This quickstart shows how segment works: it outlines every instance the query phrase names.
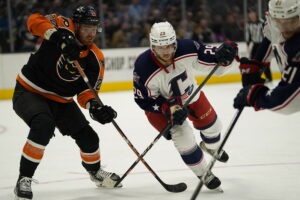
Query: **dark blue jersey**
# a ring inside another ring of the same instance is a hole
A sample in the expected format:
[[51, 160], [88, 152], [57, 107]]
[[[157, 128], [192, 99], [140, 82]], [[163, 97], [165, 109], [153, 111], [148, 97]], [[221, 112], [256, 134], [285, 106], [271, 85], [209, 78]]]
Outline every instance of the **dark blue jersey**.
[[[183, 104], [193, 92], [197, 86], [194, 73], [194, 70], [199, 70], [208, 71], [212, 70], [216, 63], [215, 53], [216, 47], [205, 45], [189, 39], [185, 39], [181, 40], [177, 40], [177, 47], [172, 64], [168, 66], [161, 65], [151, 50], [149, 49], [142, 53], [136, 60], [133, 73], [134, 81], [134, 85], [135, 101], [142, 109], [150, 112], [161, 113], [161, 105], [168, 99], [172, 97], [180, 97]], [[217, 76], [223, 74], [225, 70], [225, 67], [220, 67], [216, 72]], [[198, 99], [197, 95], [191, 102], [191, 103]]]
[[272, 48], [273, 52], [272, 55], [275, 56], [277, 63], [282, 74], [281, 80], [277, 86], [273, 89], [264, 94], [259, 97], [255, 105], [256, 109], [270, 109], [270, 110], [285, 114], [289, 114], [300, 111], [300, 45], [300, 32], [297, 33], [292, 37], [286, 40], [282, 38], [282, 35], [275, 37], [274, 34], [279, 34], [275, 27], [270, 27], [273, 23], [269, 23], [268, 29], [271, 30], [275, 29], [273, 32], [271, 31], [265, 36], [267, 36], [263, 41], [256, 56], [257, 60], [263, 61], [263, 58], [267, 57], [271, 55], [268, 49]]

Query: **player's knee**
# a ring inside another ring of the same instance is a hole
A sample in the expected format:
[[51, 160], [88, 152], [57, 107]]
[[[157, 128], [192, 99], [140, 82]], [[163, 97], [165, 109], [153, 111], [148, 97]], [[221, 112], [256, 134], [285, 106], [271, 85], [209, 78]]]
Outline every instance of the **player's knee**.
[[87, 125], [77, 133], [73, 135], [72, 136], [73, 139], [75, 139], [76, 143], [82, 151], [86, 153], [95, 152], [99, 147], [99, 138], [97, 134], [92, 128], [91, 126]]
[[220, 133], [222, 128], [222, 124], [220, 120], [218, 118], [213, 125], [206, 129], [200, 131], [200, 135], [202, 139], [206, 144], [206, 147], [210, 149], [216, 149], [220, 143], [221, 135]]
[[184, 124], [185, 125], [174, 127], [172, 130], [172, 141], [173, 141], [175, 146], [180, 153], [183, 152], [185, 152], [194, 147], [196, 143], [195, 136], [194, 136], [192, 128], [187, 124], [186, 125]]
[[219, 134], [221, 132], [222, 128], [222, 123], [217, 117], [216, 120], [211, 124], [207, 127], [204, 128], [200, 130], [202, 134], [207, 135], [207, 136], [212, 135], [212, 136], [216, 134]]
[[30, 123], [30, 130], [28, 138], [29, 139], [39, 144], [44, 145], [44, 146], [48, 144], [50, 140], [54, 133], [55, 127], [55, 123], [53, 119], [48, 114], [44, 113], [37, 114], [39, 115], [34, 116]]

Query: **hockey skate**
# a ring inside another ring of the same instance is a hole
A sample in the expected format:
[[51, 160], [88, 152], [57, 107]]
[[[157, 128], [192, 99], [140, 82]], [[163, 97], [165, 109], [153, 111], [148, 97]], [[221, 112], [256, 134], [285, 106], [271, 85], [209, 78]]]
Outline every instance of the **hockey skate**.
[[[95, 183], [97, 187], [113, 188], [115, 187], [115, 183], [120, 179], [119, 175], [116, 174], [111, 172], [104, 171], [104, 170], [100, 168], [98, 171], [89, 171], [90, 179]], [[122, 187], [122, 184], [118, 184], [117, 188], [118, 187]]]
[[[229, 157], [227, 153], [223, 150], [221, 150], [219, 154], [216, 158], [218, 161], [223, 162], [224, 162], [224, 163], [228, 161]], [[210, 149], [208, 149], [203, 141], [201, 141], [199, 146], [200, 146], [201, 149], [212, 156], [214, 156], [214, 154], [216, 150]]]
[[[204, 184], [208, 189], [213, 190], [219, 192], [223, 192], [222, 188], [220, 187], [221, 183], [220, 179], [214, 175], [211, 171], [208, 171], [204, 181]], [[198, 177], [201, 181], [203, 181], [202, 178], [202, 176]]]
[[33, 179], [28, 177], [20, 176], [18, 179], [16, 186], [14, 190], [15, 196], [15, 200], [29, 200], [33, 198], [33, 194], [31, 188], [31, 182], [37, 182], [37, 181]]

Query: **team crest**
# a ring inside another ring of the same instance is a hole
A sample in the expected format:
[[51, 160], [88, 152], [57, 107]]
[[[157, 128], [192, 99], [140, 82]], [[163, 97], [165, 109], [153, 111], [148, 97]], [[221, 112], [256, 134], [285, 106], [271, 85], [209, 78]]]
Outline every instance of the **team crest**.
[[70, 82], [75, 81], [80, 77], [80, 75], [75, 65], [68, 62], [67, 62], [63, 56], [62, 54], [58, 61], [56, 66], [56, 70], [58, 75], [62, 80]]

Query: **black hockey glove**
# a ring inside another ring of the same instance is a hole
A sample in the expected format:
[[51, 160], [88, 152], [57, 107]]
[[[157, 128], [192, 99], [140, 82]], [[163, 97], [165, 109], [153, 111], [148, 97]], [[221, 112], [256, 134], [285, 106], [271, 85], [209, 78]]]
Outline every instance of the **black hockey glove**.
[[174, 97], [169, 99], [167, 99], [169, 100], [162, 105], [162, 110], [171, 125], [182, 125], [185, 120], [187, 117], [188, 113], [187, 109], [183, 108], [182, 109], [182, 104], [180, 98]]
[[254, 60], [249, 60], [248, 58], [244, 57], [240, 59], [240, 64], [239, 68], [242, 76], [242, 81], [243, 87], [248, 86], [246, 85], [251, 85], [259, 83], [264, 83], [265, 81], [265, 79], [261, 78], [262, 71], [264, 68], [265, 67], [269, 67], [269, 64], [267, 63], [262, 63], [258, 61]]
[[244, 107], [245, 106], [251, 106], [255, 107], [257, 99], [260, 96], [266, 94], [266, 93], [269, 89], [265, 86], [262, 84], [257, 84], [253, 85], [250, 85], [243, 88], [242, 88], [234, 99], [234, 103], [233, 107], [237, 109], [240, 109]]
[[237, 56], [238, 52], [238, 47], [237, 43], [236, 43], [232, 41], [227, 41], [223, 43], [217, 48], [217, 49], [215, 53], [216, 58], [219, 64], [223, 66], [227, 66], [231, 64], [235, 57]]
[[117, 117], [117, 112], [110, 107], [111, 106], [103, 105], [104, 106], [99, 105], [97, 101], [93, 99], [88, 103], [90, 103], [89, 112], [92, 119], [101, 123], [102, 124], [110, 123], [114, 119]]
[[49, 39], [50, 41], [54, 42], [62, 49], [62, 53], [67, 61], [73, 61], [79, 59], [81, 49], [82, 51], [83, 49], [83, 47], [79, 45], [76, 41], [75, 37], [72, 32], [66, 29], [60, 28], [58, 30], [53, 33], [52, 34]]

